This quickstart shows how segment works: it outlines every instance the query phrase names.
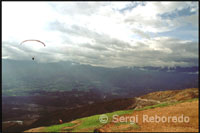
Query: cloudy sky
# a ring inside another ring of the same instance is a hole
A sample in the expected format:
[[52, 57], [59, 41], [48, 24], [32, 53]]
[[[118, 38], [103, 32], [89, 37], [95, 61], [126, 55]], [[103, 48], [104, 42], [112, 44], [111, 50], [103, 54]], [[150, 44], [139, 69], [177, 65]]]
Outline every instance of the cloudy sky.
[[[198, 2], [2, 2], [2, 59], [29, 60], [35, 55], [36, 61], [41, 62], [71, 61], [99, 66], [111, 67], [130, 66], [198, 66], [198, 41], [199, 27], [198, 21], [199, 13]], [[27, 42], [21, 45], [20, 42], [27, 39], [37, 39], [42, 41], [46, 44], [46, 48], [36, 42]]]

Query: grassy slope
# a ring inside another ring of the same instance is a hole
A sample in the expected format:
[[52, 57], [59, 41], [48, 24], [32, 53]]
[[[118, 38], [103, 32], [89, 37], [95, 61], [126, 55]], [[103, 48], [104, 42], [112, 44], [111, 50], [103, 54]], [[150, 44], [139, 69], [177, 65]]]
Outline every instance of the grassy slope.
[[[59, 132], [63, 131], [63, 132], [67, 131], [76, 132], [86, 131], [89, 132], [93, 132], [94, 130], [95, 129], [103, 126], [104, 124], [99, 122], [99, 116], [101, 115], [96, 115], [88, 117], [87, 117], [75, 120], [81, 122], [75, 126], [75, 124], [71, 122], [57, 125], [55, 125], [44, 128], [43, 132]], [[174, 102], [167, 102], [154, 105], [150, 106], [147, 106], [141, 109], [135, 109], [138, 111], [154, 108], [160, 107], [164, 107], [177, 104], [180, 103], [186, 102], [190, 102], [195, 100], [199, 100], [198, 98], [194, 98], [194, 99], [180, 101]], [[113, 115], [119, 115], [130, 114], [135, 110], [123, 110], [121, 111], [117, 111], [110, 113], [108, 113], [104, 114], [108, 116], [108, 122], [110, 122]], [[133, 124], [131, 128], [139, 128], [139, 126], [135, 124]], [[67, 129], [62, 129], [65, 127], [70, 127]], [[119, 123], [122, 124], [128, 124], [126, 123]], [[72, 127], [74, 128], [69, 128]]]
[[65, 123], [63, 124], [50, 126], [44, 129], [46, 130], [43, 131], [48, 132], [57, 132], [61, 130], [59, 129], [62, 129], [64, 127], [70, 127], [76, 125], [73, 123]]

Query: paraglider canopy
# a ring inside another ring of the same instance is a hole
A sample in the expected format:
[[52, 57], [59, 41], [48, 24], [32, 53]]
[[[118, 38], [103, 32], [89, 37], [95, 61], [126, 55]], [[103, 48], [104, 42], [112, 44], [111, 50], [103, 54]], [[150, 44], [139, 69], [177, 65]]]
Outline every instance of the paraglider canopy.
[[[26, 42], [31, 41], [37, 42], [41, 44], [45, 47], [46, 46], [45, 43], [39, 40], [33, 39], [27, 39], [29, 40], [25, 40], [20, 43], [20, 45], [21, 45]], [[36, 57], [32, 56], [32, 60], [35, 60], [35, 58]]]
[[45, 46], [46, 46], [45, 43], [39, 40], [31, 39], [27, 40], [25, 40], [20, 43], [21, 44], [22, 44], [29, 41], [35, 41], [40, 43], [44, 45]]

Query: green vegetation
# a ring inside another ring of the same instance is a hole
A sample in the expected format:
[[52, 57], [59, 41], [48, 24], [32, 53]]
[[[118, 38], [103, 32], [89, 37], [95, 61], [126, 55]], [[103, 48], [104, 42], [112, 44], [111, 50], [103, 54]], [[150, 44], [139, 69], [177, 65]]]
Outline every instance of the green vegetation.
[[73, 123], [65, 123], [63, 124], [50, 126], [46, 128], [45, 128], [43, 132], [59, 132], [61, 128], [62, 129], [64, 127], [70, 127], [76, 125]]
[[[77, 132], [75, 131], [79, 131], [79, 130], [88, 128], [89, 130], [87, 131], [94, 131], [95, 128], [98, 128], [104, 125], [103, 123], [100, 123], [99, 119], [100, 115], [96, 115], [88, 117], [87, 117], [79, 119], [77, 119], [82, 121], [82, 124], [76, 128], [75, 129], [74, 131]], [[129, 114], [133, 112], [133, 110], [124, 110], [120, 111], [117, 111], [109, 113], [104, 114], [108, 116], [108, 121], [109, 123], [112, 119], [113, 114], [114, 115], [118, 115]]]
[[[82, 131], [93, 132], [94, 130], [94, 129], [98, 128], [104, 125], [103, 123], [100, 123], [99, 118], [101, 114], [99, 115], [93, 115], [95, 116], [86, 117], [78, 119], [77, 120], [77, 121], [81, 121], [81, 124], [77, 126], [76, 126], [72, 129], [69, 131], [74, 132]], [[43, 131], [48, 132], [58, 132], [62, 131], [62, 128], [68, 126], [68, 127], [76, 125], [73, 123], [66, 123], [67, 125], [62, 124], [60, 125], [56, 125], [50, 126], [44, 129], [46, 130]], [[132, 110], [120, 110], [122, 111], [117, 111], [109, 113], [104, 114], [108, 116], [108, 121], [109, 123], [112, 119], [112, 116], [115, 115], [119, 115], [130, 114], [134, 111]], [[72, 125], [69, 124], [74, 124]]]
[[191, 102], [197, 100], [199, 100], [199, 98], [194, 98], [192, 99], [180, 101], [183, 102]]
[[[105, 124], [101, 123], [100, 124], [99, 118], [101, 114], [97, 115], [96, 115], [88, 117], [81, 118], [76, 120], [77, 121], [79, 121], [79, 123], [66, 123], [58, 125], [54, 125], [52, 126], [46, 127], [44, 131], [47, 132], [58, 132], [62, 131], [79, 132], [84, 132], [82, 131], [89, 132], [93, 132], [94, 130], [94, 129], [102, 127]], [[179, 101], [173, 102], [167, 102], [145, 107], [140, 109], [130, 110], [122, 110], [109, 113], [104, 114], [108, 116], [108, 121], [107, 123], [111, 122], [113, 114], [114, 115], [123, 115], [132, 114], [134, 110], [135, 111], [138, 111], [155, 108], [160, 107], [164, 107], [177, 104], [180, 103], [187, 102], [191, 102], [197, 100], [199, 100], [199, 98], [194, 98], [192, 99]], [[121, 131], [126, 131], [134, 129], [136, 129], [140, 128], [137, 124], [123, 123], [114, 123], [119, 126], [123, 124], [128, 124], [128, 126], [123, 128]], [[66, 127], [71, 127], [74, 126], [73, 128], [64, 130], [61, 128]], [[112, 131], [117, 131], [117, 128], [113, 128]], [[76, 125], [78, 126], [75, 126]]]

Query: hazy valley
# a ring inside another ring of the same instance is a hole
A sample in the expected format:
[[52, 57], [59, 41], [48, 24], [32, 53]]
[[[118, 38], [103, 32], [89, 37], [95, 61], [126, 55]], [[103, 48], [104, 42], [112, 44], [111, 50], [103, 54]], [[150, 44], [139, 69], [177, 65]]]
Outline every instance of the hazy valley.
[[[86, 111], [84, 116], [80, 111], [71, 116], [73, 117], [66, 116], [65, 121], [69, 121], [81, 117], [103, 113], [126, 108], [129, 102], [125, 100], [124, 105], [120, 108], [117, 103], [115, 107], [109, 107], [112, 109], [108, 109], [99, 112], [93, 111], [87, 113], [88, 106], [96, 106], [97, 103], [108, 102], [117, 99], [131, 98], [152, 92], [164, 90], [176, 90], [186, 88], [198, 88], [198, 67], [178, 67], [174, 68], [148, 67], [128, 67], [110, 68], [98, 67], [71, 62], [45, 63], [40, 63], [29, 61], [25, 61], [3, 60], [2, 65], [3, 70], [2, 89], [3, 122], [10, 121], [23, 121], [25, 126], [19, 127], [17, 125], [17, 129], [21, 131], [31, 127], [35, 127], [43, 125], [50, 125], [57, 123], [58, 117], [63, 117], [65, 111], [73, 112], [78, 108], [82, 108], [82, 111]], [[46, 116], [48, 113], [52, 113], [55, 112], [60, 112], [59, 116], [52, 117]], [[16, 130], [16, 129], [16, 125], [8, 130]], [[45, 122], [40, 120], [45, 120], [46, 117], [50, 119]]]

